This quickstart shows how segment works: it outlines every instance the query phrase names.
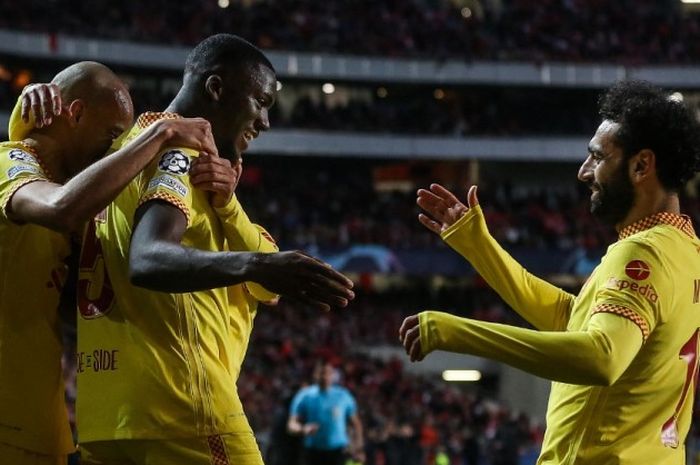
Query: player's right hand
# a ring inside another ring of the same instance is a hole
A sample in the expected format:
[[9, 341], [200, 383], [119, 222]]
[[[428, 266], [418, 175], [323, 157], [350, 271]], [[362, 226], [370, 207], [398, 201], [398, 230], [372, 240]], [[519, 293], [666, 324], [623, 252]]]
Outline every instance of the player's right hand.
[[39, 128], [50, 125], [54, 116], [60, 115], [62, 111], [62, 101], [59, 88], [56, 84], [50, 83], [37, 83], [26, 86], [23, 90], [21, 97], [21, 118], [27, 124], [30, 120], [30, 115], [33, 114], [35, 121], [35, 126]]
[[353, 282], [348, 278], [334, 269], [329, 265], [315, 258], [298, 251], [288, 251], [268, 254], [258, 254], [256, 260], [251, 265], [251, 280], [258, 283], [268, 290], [281, 296], [285, 299], [298, 304], [307, 305], [322, 310], [328, 311], [332, 308], [345, 308], [355, 295], [352, 290]]
[[442, 185], [434, 183], [430, 185], [430, 190], [422, 189], [418, 189], [416, 203], [423, 209], [425, 213], [420, 213], [418, 218], [421, 223], [426, 227], [437, 234], [440, 234], [461, 218], [469, 209], [478, 205], [477, 190], [476, 184], [470, 187], [468, 194], [468, 206], [464, 205], [457, 197]]
[[206, 120], [202, 118], [178, 118], [176, 119], [162, 119], [153, 124], [157, 129], [164, 132], [166, 137], [165, 145], [169, 146], [186, 147], [218, 157], [218, 150], [214, 141], [210, 123]]
[[318, 431], [319, 427], [320, 426], [316, 423], [305, 423], [302, 428], [302, 432], [304, 436], [308, 436], [313, 435]]

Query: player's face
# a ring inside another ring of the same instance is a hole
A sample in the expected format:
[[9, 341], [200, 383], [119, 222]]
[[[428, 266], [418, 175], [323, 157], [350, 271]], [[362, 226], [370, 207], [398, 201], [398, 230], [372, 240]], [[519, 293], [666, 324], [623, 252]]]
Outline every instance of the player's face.
[[133, 106], [127, 90], [123, 88], [115, 91], [112, 100], [101, 102], [87, 102], [85, 106], [79, 122], [76, 128], [76, 133], [79, 149], [72, 158], [71, 171], [75, 174], [103, 157], [111, 146], [112, 142], [131, 126], [133, 119]]
[[213, 124], [214, 137], [221, 156], [230, 156], [237, 159], [247, 150], [250, 142], [262, 132], [270, 128], [268, 111], [275, 103], [277, 82], [274, 72], [264, 65], [257, 64], [248, 67], [242, 71], [245, 75], [237, 79], [238, 83], [237, 89], [232, 92], [225, 92], [223, 96], [232, 95], [221, 102], [226, 112], [223, 116], [221, 124]]
[[578, 177], [582, 182], [586, 183], [591, 190], [591, 213], [607, 223], [613, 225], [620, 223], [627, 215], [634, 204], [634, 189], [630, 180], [627, 161], [621, 148], [616, 142], [615, 136], [620, 127], [618, 123], [606, 120], [601, 123], [589, 144], [589, 154], [579, 170]]

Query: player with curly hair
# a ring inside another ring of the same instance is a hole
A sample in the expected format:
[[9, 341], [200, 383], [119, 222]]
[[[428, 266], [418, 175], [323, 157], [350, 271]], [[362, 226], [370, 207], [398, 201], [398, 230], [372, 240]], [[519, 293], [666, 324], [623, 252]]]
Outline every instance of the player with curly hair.
[[700, 244], [689, 218], [680, 212], [678, 192], [698, 169], [700, 158], [700, 128], [691, 109], [661, 90], [641, 81], [622, 81], [611, 88], [600, 99], [601, 122], [588, 147], [588, 154], [577, 177], [591, 188], [591, 213], [615, 227], [619, 235], [576, 297], [530, 274], [500, 247], [489, 233], [473, 186], [468, 192], [468, 207], [441, 185], [433, 184], [429, 190], [419, 190], [417, 203], [427, 212], [418, 219], [465, 257], [504, 300], [534, 326], [535, 330], [465, 319], [430, 310], [407, 318], [400, 329], [399, 335], [412, 360], [420, 360], [434, 350], [447, 350], [491, 358], [553, 381], [547, 416], [547, 430], [538, 464], [681, 464], [685, 462], [684, 442], [690, 427], [697, 374], [700, 319]]

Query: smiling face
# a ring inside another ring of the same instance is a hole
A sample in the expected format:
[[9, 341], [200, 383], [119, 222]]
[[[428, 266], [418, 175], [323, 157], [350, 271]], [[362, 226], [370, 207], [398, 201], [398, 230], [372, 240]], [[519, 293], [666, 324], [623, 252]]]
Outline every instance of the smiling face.
[[247, 150], [251, 141], [270, 128], [268, 111], [274, 104], [276, 96], [276, 77], [273, 71], [263, 64], [249, 64], [241, 67], [239, 71], [224, 81], [221, 99], [218, 103], [216, 114], [210, 120], [217, 147], [221, 155], [236, 160]]
[[621, 148], [615, 141], [615, 136], [620, 127], [618, 123], [608, 120], [603, 120], [589, 144], [588, 156], [580, 168], [578, 175], [578, 179], [586, 184], [591, 190], [591, 213], [608, 224], [615, 225], [621, 222], [627, 215], [634, 205], [635, 193], [628, 171], [628, 162]]

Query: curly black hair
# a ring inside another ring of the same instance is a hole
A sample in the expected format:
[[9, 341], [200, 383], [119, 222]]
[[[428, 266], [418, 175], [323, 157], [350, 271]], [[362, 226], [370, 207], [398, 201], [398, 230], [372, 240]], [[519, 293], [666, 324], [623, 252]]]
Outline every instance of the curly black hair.
[[644, 149], [649, 149], [655, 153], [658, 177], [664, 188], [677, 192], [700, 168], [700, 125], [693, 111], [686, 105], [666, 92], [644, 81], [625, 80], [617, 83], [601, 96], [599, 102], [599, 114], [603, 120], [609, 120], [619, 124], [620, 128], [616, 134], [616, 140], [626, 157], [630, 157]]

